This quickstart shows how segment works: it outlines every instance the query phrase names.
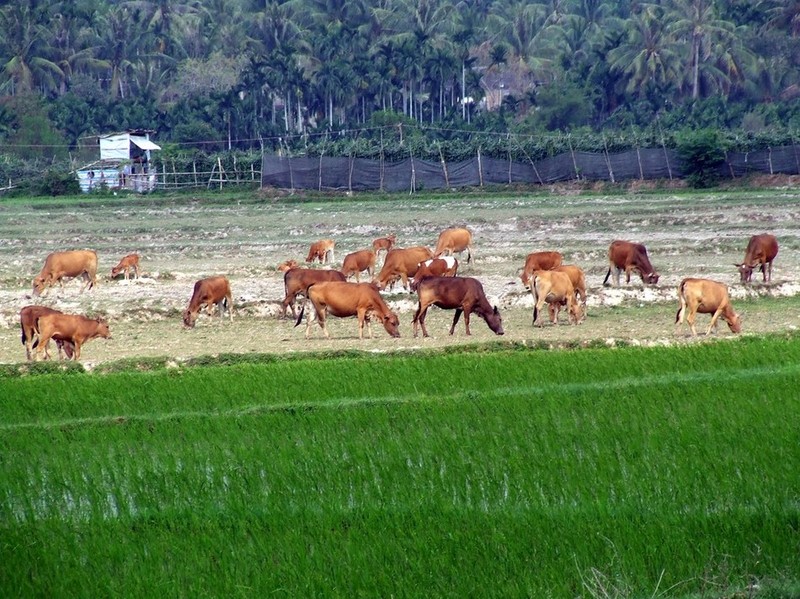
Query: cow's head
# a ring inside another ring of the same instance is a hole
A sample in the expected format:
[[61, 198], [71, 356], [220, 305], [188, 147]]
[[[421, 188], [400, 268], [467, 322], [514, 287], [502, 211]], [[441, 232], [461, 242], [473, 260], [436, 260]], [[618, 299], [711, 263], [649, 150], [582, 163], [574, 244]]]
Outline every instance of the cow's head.
[[183, 323], [184, 327], [189, 328], [194, 328], [195, 324], [198, 314], [198, 312], [193, 312], [187, 308], [183, 313]]
[[109, 325], [107, 321], [103, 318], [97, 318], [96, 321], [98, 325], [97, 330], [99, 336], [108, 339], [112, 338]]
[[527, 272], [523, 270], [523, 271], [520, 275], [520, 279], [525, 289], [530, 289], [531, 283], [531, 278], [532, 278]]
[[33, 279], [33, 296], [41, 295], [47, 287], [47, 278], [42, 276], [38, 276]]
[[293, 259], [285, 261], [278, 266], [277, 269], [280, 272], [286, 272], [290, 270], [298, 267], [298, 263]]
[[494, 306], [492, 311], [487, 313], [488, 314], [483, 314], [484, 319], [491, 330], [498, 335], [504, 335], [504, 331], [502, 325], [502, 318], [498, 309], [497, 306]]
[[645, 274], [642, 276], [644, 283], [649, 284], [653, 284], [653, 285], [657, 284], [660, 276], [657, 272], [653, 271], [653, 272]]
[[734, 264], [739, 271], [740, 275], [740, 283], [748, 283], [751, 281], [754, 265], [749, 265], [745, 263], [739, 264]]
[[733, 315], [726, 318], [726, 322], [729, 328], [733, 333], [737, 334], [741, 332], [741, 317], [737, 314], [733, 312]]
[[392, 337], [396, 338], [400, 337], [399, 326], [399, 319], [397, 315], [393, 312], [389, 312], [385, 314], [382, 320], [384, 328]]

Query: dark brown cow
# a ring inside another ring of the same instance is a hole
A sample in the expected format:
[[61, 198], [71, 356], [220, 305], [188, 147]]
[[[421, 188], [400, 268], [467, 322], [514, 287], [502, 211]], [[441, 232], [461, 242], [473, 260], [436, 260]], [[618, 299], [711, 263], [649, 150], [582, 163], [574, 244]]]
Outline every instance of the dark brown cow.
[[48, 288], [53, 286], [57, 281], [63, 289], [63, 278], [68, 277], [72, 278], [82, 276], [85, 281], [81, 289], [81, 293], [88, 286], [89, 290], [96, 285], [96, 277], [98, 260], [96, 252], [92, 250], [70, 250], [72, 251], [53, 252], [48, 255], [40, 274], [33, 281], [33, 295], [40, 295]]
[[[312, 320], [317, 320], [322, 328], [325, 337], [330, 338], [327, 326], [327, 316], [345, 317], [358, 316], [359, 339], [363, 339], [363, 329], [366, 321], [370, 338], [372, 338], [372, 331], [370, 322], [371, 316], [376, 316], [382, 323], [387, 333], [393, 337], [399, 337], [399, 320], [396, 314], [390, 310], [374, 284], [368, 283], [333, 282], [324, 282], [311, 285], [308, 289], [308, 300], [313, 304], [314, 312], [308, 315], [305, 337], [309, 339]], [[305, 303], [295, 325], [300, 325], [306, 307]]]
[[374, 274], [374, 270], [376, 259], [376, 252], [372, 249], [366, 249], [351, 253], [345, 256], [341, 270], [347, 279], [354, 274], [357, 282], [360, 282], [360, 273], [366, 270], [371, 279]]
[[[22, 308], [20, 312], [21, 342], [25, 347], [27, 360], [32, 360], [32, 349], [38, 346], [39, 339], [38, 318], [46, 314], [60, 314], [61, 312], [57, 310], [43, 306], [35, 305], [30, 305]], [[55, 338], [60, 361], [62, 358], [62, 350], [68, 359], [71, 359], [74, 353], [74, 344], [70, 341], [66, 341], [62, 339]], [[45, 356], [49, 359], [49, 354], [47, 348], [45, 348]]]
[[375, 239], [372, 243], [372, 247], [376, 254], [376, 256], [380, 254], [381, 251], [387, 253], [395, 246], [396, 242], [396, 234], [391, 234], [385, 237]]
[[67, 341], [74, 345], [74, 352], [71, 359], [77, 360], [80, 358], [81, 348], [86, 341], [99, 337], [109, 339], [111, 335], [107, 321], [101, 318], [91, 319], [81, 315], [77, 315], [58, 313], [44, 314], [38, 318], [38, 325], [40, 337], [35, 358], [40, 361], [42, 354], [48, 355], [47, 348], [51, 339]]
[[311, 244], [306, 260], [307, 264], [319, 259], [319, 263], [333, 262], [334, 256], [335, 241], [331, 239], [323, 239]]
[[458, 269], [458, 262], [456, 258], [452, 256], [444, 256], [446, 257], [430, 259], [420, 263], [411, 283], [411, 290], [416, 291], [420, 281], [426, 277], [434, 276], [455, 277]]
[[558, 325], [558, 312], [561, 305], [566, 304], [570, 322], [577, 325], [581, 320], [581, 311], [575, 297], [575, 291], [569, 276], [567, 273], [554, 270], [549, 271], [536, 271], [531, 282], [531, 290], [534, 300], [533, 325], [543, 326], [540, 316], [544, 304], [548, 303], [552, 308], [550, 312], [551, 322]]
[[467, 265], [471, 260], [472, 233], [467, 228], [448, 228], [440, 233], [433, 256], [437, 258], [443, 255], [452, 255], [453, 253], [467, 251]]
[[760, 267], [763, 277], [763, 282], [771, 282], [772, 264], [778, 252], [778, 243], [775, 236], [768, 234], [753, 235], [749, 241], [743, 263], [734, 265], [740, 270], [740, 283], [750, 283], [754, 267]]
[[124, 256], [117, 265], [111, 269], [111, 278], [117, 277], [116, 276], [123, 271], [125, 280], [128, 280], [130, 271], [133, 270], [136, 279], [139, 279], [139, 274], [140, 256], [135, 253]]
[[281, 317], [285, 319], [286, 315], [287, 307], [291, 307], [292, 313], [292, 317], [296, 318], [295, 302], [298, 295], [302, 295], [307, 298], [307, 291], [310, 286], [317, 283], [335, 281], [344, 282], [346, 278], [343, 273], [337, 270], [322, 270], [299, 268], [295, 268], [287, 271], [284, 275], [285, 297], [281, 304]]
[[676, 335], [682, 323], [687, 307], [690, 311], [686, 319], [693, 335], [696, 336], [695, 321], [697, 312], [712, 314], [712, 319], [706, 332], [707, 336], [716, 326], [719, 317], [726, 321], [732, 333], [739, 333], [741, 329], [741, 320], [731, 305], [727, 286], [722, 283], [706, 279], [694, 278], [685, 278], [678, 287], [678, 293], [680, 306], [676, 315]]
[[559, 266], [563, 263], [563, 256], [560, 252], [554, 251], [542, 251], [531, 253], [527, 255], [525, 263], [520, 278], [525, 287], [529, 288], [530, 284], [530, 280], [534, 272], [538, 270], [551, 270]]
[[502, 318], [496, 306], [492, 307], [486, 298], [482, 284], [476, 279], [469, 277], [428, 277], [421, 280], [418, 285], [419, 305], [412, 322], [415, 338], [418, 333], [418, 327], [422, 327], [423, 337], [429, 336], [425, 326], [425, 319], [428, 308], [432, 305], [445, 309], [455, 309], [455, 315], [449, 333], [453, 335], [457, 323], [463, 311], [466, 335], [471, 335], [469, 326], [470, 314], [474, 313], [484, 319], [491, 330], [499, 335], [503, 335]]
[[188, 328], [194, 327], [200, 311], [205, 305], [208, 315], [213, 315], [213, 307], [216, 306], [221, 317], [225, 308], [228, 310], [230, 321], [233, 322], [233, 310], [232, 293], [228, 279], [223, 276], [215, 276], [196, 281], [191, 299], [187, 308], [183, 314], [183, 325]]
[[610, 266], [603, 283], [605, 286], [614, 270], [615, 284], [619, 286], [620, 273], [624, 270], [626, 274], [626, 284], [630, 282], [631, 270], [637, 270], [644, 284], [657, 284], [659, 275], [652, 266], [649, 260], [645, 246], [642, 244], [619, 240], [614, 240], [609, 247], [608, 254]]
[[425, 261], [433, 257], [431, 250], [425, 247], [418, 246], [409, 248], [396, 248], [389, 251], [376, 281], [380, 289], [384, 289], [395, 282], [398, 278], [402, 280], [403, 288], [408, 289], [409, 285], [408, 281], [409, 277], [413, 277], [418, 269], [420, 263]]

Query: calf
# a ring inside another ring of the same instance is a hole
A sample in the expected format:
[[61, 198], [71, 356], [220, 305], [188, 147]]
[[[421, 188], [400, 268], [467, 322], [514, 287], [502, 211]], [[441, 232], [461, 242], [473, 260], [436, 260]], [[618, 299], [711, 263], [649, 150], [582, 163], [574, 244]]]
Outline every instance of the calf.
[[[40, 335], [39, 336], [38, 319], [42, 316], [48, 314], [60, 314], [61, 312], [57, 310], [43, 306], [35, 305], [30, 305], [22, 308], [20, 312], [21, 340], [26, 350], [26, 357], [28, 361], [32, 360], [32, 349], [38, 346]], [[74, 353], [74, 344], [70, 341], [59, 339], [55, 339], [59, 355], [59, 360], [62, 360], [62, 351], [66, 355], [67, 359], [71, 359]], [[49, 353], [45, 347], [45, 356], [49, 359]]]
[[335, 241], [331, 239], [323, 239], [311, 244], [308, 255], [305, 262], [310, 263], [318, 259], [320, 263], [333, 262], [334, 256]]
[[396, 244], [396, 234], [391, 234], [388, 236], [375, 239], [372, 243], [372, 247], [376, 254], [376, 256], [380, 254], [380, 252], [388, 253]]
[[525, 287], [529, 288], [530, 284], [530, 280], [534, 272], [538, 270], [551, 270], [561, 265], [563, 261], [563, 256], [560, 252], [554, 251], [542, 251], [528, 254], [520, 278]]
[[433, 257], [431, 250], [425, 247], [419, 246], [408, 248], [397, 248], [393, 249], [388, 252], [382, 268], [377, 278], [376, 283], [380, 289], [384, 289], [398, 279], [402, 279], [403, 288], [408, 289], [409, 285], [408, 281], [409, 277], [413, 277], [419, 268], [419, 264]]
[[581, 312], [575, 297], [575, 291], [572, 283], [567, 273], [553, 270], [554, 271], [536, 271], [531, 282], [531, 289], [534, 298], [533, 325], [543, 326], [540, 316], [545, 302], [555, 308], [550, 310], [551, 322], [558, 324], [558, 312], [561, 305], [566, 304], [570, 322], [577, 324], [581, 321]]
[[345, 256], [341, 271], [347, 279], [354, 274], [357, 282], [360, 282], [360, 273], [366, 270], [370, 278], [373, 277], [376, 258], [376, 252], [372, 249], [366, 249], [351, 253]]
[[771, 278], [772, 264], [778, 252], [778, 244], [777, 240], [773, 235], [767, 234], [759, 234], [751, 237], [748, 244], [745, 257], [743, 263], [734, 265], [740, 270], [740, 283], [750, 283], [754, 267], [760, 267], [763, 278], [763, 282], [770, 282]]
[[610, 266], [603, 283], [606, 286], [613, 269], [615, 277], [615, 285], [619, 286], [619, 280], [622, 269], [626, 274], [626, 284], [630, 283], [631, 270], [637, 270], [644, 284], [657, 284], [660, 275], [655, 271], [650, 262], [644, 245], [627, 241], [615, 240], [610, 244], [608, 254]]
[[720, 317], [726, 322], [733, 333], [739, 333], [741, 329], [741, 320], [730, 303], [728, 289], [725, 284], [707, 279], [693, 278], [685, 278], [678, 287], [678, 293], [680, 306], [676, 315], [676, 335], [682, 322], [688, 306], [689, 313], [686, 318], [693, 336], [697, 335], [695, 327], [695, 320], [697, 312], [712, 314], [711, 321], [705, 335], [710, 334], [711, 330], [716, 328], [717, 321]]
[[230, 321], [233, 321], [232, 293], [228, 279], [223, 276], [215, 276], [196, 281], [191, 299], [187, 308], [183, 314], [183, 323], [186, 328], [193, 328], [201, 309], [205, 306], [209, 315], [213, 315], [213, 306], [217, 307], [218, 312], [222, 317], [224, 308], [228, 310]]
[[[314, 316], [309, 312], [305, 336], [309, 339], [312, 320], [317, 320], [323, 331], [325, 337], [330, 338], [327, 326], [327, 314], [338, 317], [358, 316], [359, 339], [363, 339], [364, 323], [368, 326], [369, 337], [373, 338], [370, 320], [372, 316], [376, 316], [382, 323], [388, 334], [393, 337], [399, 337], [399, 320], [396, 314], [391, 311], [381, 296], [376, 286], [369, 283], [355, 283], [334, 281], [317, 283], [308, 287], [308, 299], [314, 306]], [[296, 322], [295, 326], [300, 325], [305, 309], [305, 304]]]
[[346, 278], [343, 273], [337, 270], [320, 270], [312, 269], [297, 268], [288, 270], [284, 275], [285, 297], [281, 304], [281, 317], [285, 319], [287, 308], [291, 306], [293, 319], [296, 317], [295, 301], [298, 295], [302, 295], [307, 297], [307, 290], [311, 285], [322, 282], [337, 281], [344, 282]]
[[135, 253], [124, 256], [117, 265], [111, 269], [111, 277], [112, 279], [122, 272], [124, 273], [124, 279], [129, 280], [129, 273], [132, 269], [137, 280], [139, 277], [139, 272], [140, 256]]
[[471, 260], [472, 233], [467, 228], [448, 228], [440, 233], [433, 256], [437, 258], [442, 255], [451, 255], [456, 252], [467, 251], [467, 265]]
[[42, 354], [48, 355], [47, 348], [51, 339], [61, 340], [74, 344], [74, 352], [71, 358], [77, 361], [80, 357], [82, 345], [87, 341], [98, 337], [111, 338], [110, 330], [107, 322], [103, 319], [90, 319], [80, 315], [57, 313], [43, 314], [38, 319], [38, 325], [40, 337], [37, 349], [36, 360], [42, 359]]
[[446, 256], [442, 258], [436, 258], [427, 260], [419, 264], [416, 272], [413, 277], [413, 281], [411, 284], [411, 290], [416, 291], [419, 283], [424, 277], [436, 276], [455, 277], [458, 269], [458, 262], [454, 256]]
[[63, 289], [63, 278], [83, 276], [85, 282], [81, 289], [81, 293], [88, 286], [89, 290], [96, 285], [97, 263], [97, 253], [92, 250], [71, 250], [73, 251], [53, 252], [49, 254], [39, 275], [33, 279], [33, 295], [40, 295], [48, 288], [53, 286], [57, 281]]
[[[581, 322], [586, 318], [587, 308], [587, 302], [585, 276], [584, 271], [579, 267], [575, 265], [562, 265], [552, 269], [557, 272], [562, 272], [568, 275], [573, 286], [576, 300], [580, 299], [581, 318], [579, 322]], [[558, 313], [558, 309], [554, 304], [550, 304], [551, 310], [555, 309], [557, 319]], [[553, 316], [551, 312], [551, 320], [553, 320]]]
[[453, 335], [457, 323], [463, 311], [466, 335], [471, 335], [469, 326], [470, 314], [474, 313], [483, 318], [491, 330], [498, 335], [503, 335], [502, 318], [496, 306], [492, 307], [486, 297], [481, 283], [476, 279], [468, 277], [427, 277], [419, 281], [418, 289], [419, 304], [412, 321], [414, 336], [418, 335], [418, 327], [422, 327], [423, 337], [429, 336], [425, 326], [425, 317], [428, 309], [432, 304], [444, 309], [455, 309], [455, 315], [449, 333]]

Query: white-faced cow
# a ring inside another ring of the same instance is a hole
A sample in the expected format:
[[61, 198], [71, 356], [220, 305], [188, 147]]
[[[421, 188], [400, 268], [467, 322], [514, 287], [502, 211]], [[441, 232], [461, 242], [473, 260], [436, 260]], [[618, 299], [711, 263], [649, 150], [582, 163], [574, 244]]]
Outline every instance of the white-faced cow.
[[722, 283], [706, 279], [694, 278], [685, 278], [678, 287], [679, 307], [676, 317], [676, 335], [683, 321], [687, 308], [689, 312], [686, 318], [693, 335], [696, 336], [695, 321], [696, 313], [712, 314], [711, 321], [705, 335], [710, 334], [711, 330], [716, 328], [717, 321], [720, 317], [726, 322], [733, 333], [739, 333], [741, 329], [741, 320], [731, 305], [727, 286]]
[[439, 257], [443, 255], [452, 255], [453, 253], [467, 251], [467, 265], [471, 260], [472, 233], [467, 228], [453, 228], [449, 228], [441, 232], [438, 238], [433, 257]]
[[[37, 347], [39, 342], [39, 337], [38, 319], [42, 316], [48, 314], [60, 314], [60, 311], [48, 307], [36, 305], [30, 305], [22, 308], [20, 312], [21, 342], [25, 347], [27, 360], [32, 360], [32, 349]], [[74, 345], [71, 341], [55, 338], [60, 361], [62, 358], [62, 350], [68, 359], [71, 359], [74, 353]], [[45, 347], [45, 356], [49, 359], [49, 353]]]
[[335, 241], [331, 239], [322, 239], [311, 244], [306, 260], [307, 264], [318, 260], [320, 263], [333, 262], [334, 256]]
[[[366, 322], [369, 336], [372, 339], [371, 318], [375, 317], [380, 320], [388, 334], [393, 337], [399, 337], [399, 320], [396, 314], [390, 310], [373, 283], [355, 283], [334, 281], [314, 284], [308, 288], [308, 300], [313, 304], [313, 313], [309, 312], [305, 336], [309, 339], [312, 321], [317, 320], [326, 338], [330, 338], [327, 326], [327, 316], [346, 317], [356, 316], [358, 320], [359, 339], [363, 339], [363, 330]], [[305, 303], [294, 326], [298, 326], [302, 320], [306, 307]]]
[[530, 280], [534, 272], [538, 270], [551, 270], [559, 266], [563, 263], [563, 256], [560, 252], [554, 251], [542, 251], [531, 253], [527, 255], [526, 260], [520, 278], [525, 287], [529, 288], [530, 284]]
[[53, 313], [40, 316], [37, 324], [40, 336], [36, 356], [37, 361], [41, 359], [43, 355], [49, 356], [47, 349], [50, 339], [61, 340], [73, 344], [74, 348], [72, 359], [76, 360], [80, 358], [82, 345], [87, 341], [99, 337], [110, 339], [111, 335], [108, 323], [103, 318], [93, 319], [80, 315], [57, 313]]
[[139, 278], [140, 255], [134, 253], [124, 256], [116, 266], [111, 269], [111, 277], [112, 279], [121, 273], [124, 273], [124, 279], [128, 281], [130, 272], [133, 271], [135, 279]]
[[533, 322], [534, 326], [543, 326], [541, 315], [545, 302], [551, 305], [550, 316], [553, 324], [558, 324], [558, 313], [560, 306], [566, 304], [570, 322], [577, 325], [581, 320], [581, 311], [575, 297], [575, 290], [568, 274], [555, 270], [549, 271], [537, 271], [532, 275], [531, 290], [534, 299]]
[[478, 280], [470, 277], [428, 277], [421, 280], [418, 285], [419, 304], [412, 321], [414, 336], [418, 335], [418, 328], [421, 327], [424, 337], [429, 337], [425, 324], [425, 320], [428, 308], [432, 305], [445, 309], [455, 309], [455, 315], [449, 333], [453, 335], [457, 323], [463, 311], [466, 335], [471, 335], [469, 326], [470, 314], [474, 313], [485, 320], [490, 329], [498, 335], [503, 335], [502, 318], [496, 306], [492, 306], [487, 299], [482, 285]]
[[322, 282], [337, 281], [345, 281], [346, 278], [343, 273], [337, 270], [323, 270], [299, 268], [292, 268], [284, 273], [285, 297], [281, 304], [281, 317], [285, 319], [287, 308], [291, 307], [292, 314], [293, 318], [296, 318], [295, 302], [298, 295], [302, 295], [307, 298], [307, 290], [311, 285]]
[[360, 283], [360, 273], [366, 270], [370, 278], [373, 278], [376, 259], [376, 252], [372, 249], [366, 249], [351, 253], [345, 256], [341, 271], [347, 278], [355, 274], [356, 281]]
[[763, 278], [763, 282], [771, 282], [772, 264], [778, 252], [778, 243], [775, 236], [768, 234], [753, 235], [749, 241], [743, 263], [734, 265], [738, 268], [740, 275], [740, 283], [750, 283], [753, 271], [757, 267], [761, 270]]
[[401, 279], [404, 288], [408, 289], [409, 286], [408, 279], [416, 274], [420, 263], [432, 258], [433, 256], [430, 249], [422, 246], [407, 248], [396, 248], [389, 251], [376, 281], [380, 289], [384, 289], [388, 286], [394, 283], [397, 279]]
[[616, 286], [619, 286], [620, 273], [624, 270], [626, 274], [626, 283], [630, 283], [631, 270], [638, 272], [644, 284], [657, 284], [659, 275], [652, 266], [649, 260], [645, 246], [642, 244], [619, 240], [614, 240], [609, 247], [608, 254], [610, 267], [602, 285], [606, 285], [613, 271]]
[[420, 263], [411, 283], [411, 290], [416, 292], [419, 282], [423, 279], [430, 276], [447, 277], [455, 277], [458, 269], [458, 262], [456, 258], [452, 256], [445, 256], [443, 257], [430, 259]]
[[214, 276], [196, 281], [191, 299], [187, 308], [183, 314], [183, 325], [188, 328], [193, 328], [201, 310], [205, 305], [208, 315], [213, 315], [213, 308], [216, 307], [221, 318], [226, 307], [231, 321], [233, 321], [233, 310], [232, 293], [228, 279], [223, 276]]
[[96, 277], [98, 261], [96, 252], [92, 250], [70, 250], [72, 251], [53, 252], [47, 256], [45, 263], [39, 275], [33, 279], [33, 295], [42, 295], [46, 289], [58, 283], [63, 289], [63, 280], [65, 276], [71, 278], [82, 276], [85, 282], [81, 288], [81, 293], [88, 286], [89, 290], [98, 282]]

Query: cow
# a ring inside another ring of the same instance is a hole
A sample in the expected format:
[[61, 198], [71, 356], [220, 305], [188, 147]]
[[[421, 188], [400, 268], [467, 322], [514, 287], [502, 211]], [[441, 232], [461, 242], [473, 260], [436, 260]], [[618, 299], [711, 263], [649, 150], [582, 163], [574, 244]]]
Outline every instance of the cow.
[[[397, 315], [389, 309], [376, 286], [371, 283], [356, 283], [337, 281], [315, 283], [308, 288], [307, 300], [313, 304], [314, 314], [310, 312], [307, 321], [305, 337], [309, 339], [312, 320], [317, 320], [326, 338], [330, 338], [327, 326], [327, 316], [345, 317], [358, 316], [359, 339], [363, 339], [363, 329], [366, 321], [370, 338], [373, 338], [370, 320], [373, 315], [380, 319], [387, 333], [393, 337], [399, 337], [399, 320]], [[298, 326], [302, 320], [306, 305], [305, 303], [294, 326]]]
[[626, 274], [626, 284], [630, 283], [631, 270], [637, 270], [644, 284], [654, 284], [658, 283], [659, 275], [652, 266], [649, 260], [645, 246], [642, 244], [619, 240], [614, 240], [609, 247], [608, 254], [610, 266], [604, 280], [603, 285], [607, 284], [613, 269], [616, 287], [620, 285], [619, 279], [622, 269]]
[[233, 321], [233, 310], [232, 293], [228, 279], [223, 276], [214, 276], [196, 281], [190, 302], [183, 314], [183, 323], [186, 328], [194, 328], [200, 310], [205, 306], [209, 315], [213, 315], [213, 308], [215, 304], [221, 317], [226, 306], [230, 320]]
[[382, 268], [376, 280], [375, 281], [380, 289], [384, 289], [389, 285], [394, 283], [398, 278], [402, 280], [403, 287], [407, 290], [409, 286], [408, 279], [416, 274], [420, 263], [432, 258], [433, 254], [429, 248], [421, 246], [407, 248], [397, 248], [390, 250], [387, 254]]
[[471, 260], [472, 233], [467, 228], [448, 228], [440, 233], [433, 255], [437, 258], [443, 255], [452, 255], [453, 253], [467, 251], [467, 265]]
[[525, 288], [529, 288], [530, 284], [530, 280], [535, 270], [551, 270], [559, 266], [563, 263], [563, 256], [560, 252], [554, 251], [541, 251], [531, 253], [527, 255], [525, 263], [520, 278]]
[[295, 300], [299, 294], [307, 297], [307, 290], [311, 285], [322, 282], [337, 281], [344, 282], [346, 278], [343, 273], [337, 270], [323, 270], [300, 268], [295, 268], [287, 271], [284, 275], [285, 297], [281, 304], [281, 317], [285, 319], [286, 315], [287, 307], [291, 307], [293, 318], [296, 318]]
[[42, 354], [48, 355], [47, 348], [51, 339], [61, 340], [74, 344], [73, 360], [77, 361], [80, 357], [82, 345], [89, 340], [99, 337], [110, 339], [111, 335], [108, 323], [104, 318], [92, 319], [79, 315], [57, 313], [43, 314], [38, 318], [39, 340], [36, 356], [37, 361], [42, 359]]
[[390, 235], [373, 240], [372, 245], [373, 249], [377, 255], [382, 251], [386, 253], [394, 247], [396, 243], [396, 234], [390, 234]]
[[312, 243], [305, 261], [311, 263], [318, 259], [320, 263], [333, 262], [334, 258], [334, 253], [335, 241], [331, 239], [324, 239]]
[[90, 289], [96, 285], [97, 281], [96, 277], [98, 260], [96, 252], [92, 250], [70, 250], [72, 251], [53, 252], [48, 255], [40, 274], [33, 279], [33, 295], [41, 295], [48, 288], [54, 286], [57, 281], [63, 289], [63, 278], [68, 277], [72, 278], [82, 276], [85, 281], [79, 292], [83, 292], [87, 287]]
[[693, 336], [697, 335], [695, 327], [695, 320], [697, 312], [712, 314], [711, 321], [705, 335], [709, 335], [712, 329], [716, 329], [717, 320], [721, 317], [727, 323], [730, 330], [737, 334], [741, 332], [741, 320], [731, 305], [727, 285], [713, 280], [694, 278], [685, 278], [678, 287], [679, 308], [676, 314], [676, 335], [682, 323], [688, 306], [689, 312], [686, 318]]
[[564, 272], [553, 270], [551, 271], [535, 271], [531, 283], [531, 290], [534, 299], [533, 326], [543, 326], [541, 319], [541, 311], [545, 303], [551, 304], [550, 316], [552, 324], [558, 324], [558, 312], [561, 305], [566, 304], [570, 322], [577, 325], [581, 320], [581, 311], [575, 297], [575, 290], [568, 274]]
[[[576, 265], [562, 265], [553, 269], [553, 271], [560, 272], [567, 274], [574, 288], [576, 300], [580, 299], [581, 318], [579, 322], [581, 322], [586, 318], [587, 308], [587, 302], [585, 276], [584, 271]], [[557, 318], [558, 309], [554, 304], [550, 304], [551, 309], [555, 309]], [[553, 316], [551, 312], [551, 320], [553, 320]]]
[[140, 255], [133, 253], [123, 257], [117, 265], [111, 269], [111, 277], [112, 279], [122, 272], [124, 273], [124, 279], [128, 281], [130, 272], [132, 269], [137, 280], [139, 277]]
[[740, 270], [740, 283], [750, 283], [754, 267], [760, 267], [763, 277], [763, 282], [771, 282], [772, 264], [778, 252], [778, 244], [777, 240], [773, 235], [767, 234], [759, 234], [751, 237], [749, 241], [743, 263], [739, 264], [733, 264]]
[[341, 270], [347, 279], [354, 274], [357, 282], [360, 282], [360, 273], [366, 270], [370, 278], [373, 278], [376, 259], [376, 253], [372, 248], [351, 253], [345, 256]]
[[448, 334], [453, 335], [457, 323], [463, 311], [466, 335], [471, 335], [469, 326], [470, 314], [474, 313], [483, 318], [491, 330], [498, 335], [503, 335], [502, 318], [496, 306], [492, 306], [486, 298], [482, 284], [476, 278], [466, 277], [428, 277], [419, 281], [418, 288], [419, 304], [412, 321], [414, 336], [418, 335], [418, 328], [421, 327], [424, 337], [429, 337], [425, 324], [427, 310], [432, 304], [444, 309], [455, 309], [455, 315]]
[[456, 258], [452, 256], [446, 256], [441, 258], [433, 258], [420, 263], [411, 283], [411, 291], [417, 291], [419, 282], [424, 278], [432, 276], [445, 277], [455, 277], [458, 269], [458, 262]]
[[[38, 346], [39, 339], [38, 318], [46, 314], [61, 313], [60, 311], [43, 306], [35, 305], [30, 305], [22, 308], [20, 312], [21, 342], [25, 347], [27, 361], [32, 360], [32, 349]], [[68, 359], [71, 359], [74, 353], [74, 344], [70, 341], [59, 339], [55, 339], [59, 355], [59, 360], [62, 360], [62, 350]], [[45, 349], [45, 355], [48, 356], [47, 349]]]
[[298, 268], [299, 265], [296, 260], [292, 259], [283, 262], [279, 264], [276, 270], [284, 273], [294, 268]]

